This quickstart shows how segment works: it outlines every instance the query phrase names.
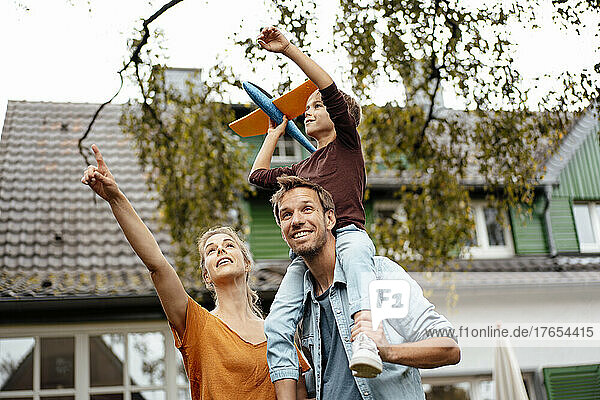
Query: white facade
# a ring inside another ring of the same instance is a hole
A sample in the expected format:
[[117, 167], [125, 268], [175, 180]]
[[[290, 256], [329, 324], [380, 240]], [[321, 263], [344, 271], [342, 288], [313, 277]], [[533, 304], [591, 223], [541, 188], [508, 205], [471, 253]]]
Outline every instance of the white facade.
[[[597, 273], [584, 272], [576, 273], [588, 278], [584, 279], [572, 278], [570, 284], [564, 281], [568, 279], [556, 277], [566, 273], [484, 273], [488, 278], [477, 287], [467, 277], [478, 273], [456, 274], [460, 277], [454, 280], [456, 305], [448, 305], [448, 290], [437, 289], [428, 297], [438, 310], [452, 322], [455, 328], [489, 326], [496, 327], [498, 323], [511, 327], [517, 324], [528, 327], [541, 323], [557, 327], [570, 323], [583, 325], [600, 324], [600, 284]], [[600, 363], [600, 336], [593, 341], [583, 341], [573, 337], [564, 341], [560, 347], [555, 347], [543, 340], [533, 347], [521, 347], [517, 339], [509, 339], [528, 387], [531, 400], [543, 400], [532, 388], [535, 374], [541, 384], [541, 368], [595, 364]], [[446, 384], [470, 382], [462, 385], [469, 391], [472, 400], [493, 400], [493, 385], [490, 383], [497, 339], [489, 338], [489, 344], [484, 347], [461, 346], [462, 360], [458, 365], [421, 371], [424, 383]], [[427, 293], [428, 283], [423, 283]]]
[[[172, 334], [165, 320], [147, 322], [62, 324], [58, 325], [31, 325], [0, 327], [0, 348], [2, 360], [12, 359], [15, 363], [12, 373], [16, 375], [21, 367], [30, 378], [20, 380], [26, 384], [18, 390], [0, 391], [0, 399], [27, 399], [38, 400], [53, 396], [76, 400], [115, 398], [126, 400], [141, 398], [146, 400], [189, 399], [189, 389], [179, 352], [175, 349]], [[102, 363], [90, 343], [102, 340], [112, 361]], [[97, 376], [107, 375], [109, 369], [122, 375], [116, 379], [111, 378], [118, 383], [109, 384]], [[4, 368], [0, 373], [0, 386], [6, 384], [11, 375]], [[62, 349], [43, 347], [45, 342], [64, 343]], [[34, 361], [26, 365], [26, 360], [32, 353]], [[63, 377], [55, 377], [57, 370]], [[53, 363], [45, 367], [48, 362]]]

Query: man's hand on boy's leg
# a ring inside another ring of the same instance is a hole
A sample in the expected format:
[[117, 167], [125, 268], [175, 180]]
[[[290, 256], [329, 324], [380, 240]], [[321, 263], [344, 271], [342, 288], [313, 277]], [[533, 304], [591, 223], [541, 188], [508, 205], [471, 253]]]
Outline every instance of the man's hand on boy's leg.
[[375, 377], [382, 372], [383, 364], [378, 350], [385, 347], [387, 341], [381, 324], [378, 330], [373, 331], [371, 319], [371, 313], [368, 309], [356, 313], [353, 318], [355, 322], [351, 330], [352, 338], [352, 357], [349, 364], [354, 376], [366, 378], [371, 378]]
[[374, 330], [372, 325], [371, 312], [370, 310], [363, 310], [356, 313], [354, 316], [355, 325], [351, 328], [351, 335], [353, 342], [361, 331], [362, 332], [372, 339], [381, 355], [382, 359], [385, 359], [385, 352], [390, 345], [385, 335], [383, 328], [383, 323], [380, 323], [379, 327]]
[[290, 41], [275, 27], [267, 27], [262, 30], [258, 38], [258, 42], [261, 47], [271, 52], [280, 53], [284, 53], [290, 45]]

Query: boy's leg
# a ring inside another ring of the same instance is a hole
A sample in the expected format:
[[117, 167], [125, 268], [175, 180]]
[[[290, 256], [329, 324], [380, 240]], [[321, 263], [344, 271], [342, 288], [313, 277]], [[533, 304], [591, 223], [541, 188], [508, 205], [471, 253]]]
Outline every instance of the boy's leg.
[[[375, 248], [367, 233], [353, 225], [336, 230], [336, 249], [346, 278], [348, 298], [350, 307], [350, 315], [354, 318], [359, 311], [370, 310], [368, 287], [370, 282], [376, 279], [374, 263]], [[366, 377], [374, 377], [382, 371], [382, 362], [375, 344], [366, 334], [361, 333], [353, 343], [352, 359], [350, 361], [350, 366], [355, 376]]]
[[358, 228], [354, 225], [350, 225], [336, 230], [336, 251], [341, 262], [341, 266], [346, 278], [348, 298], [350, 307], [350, 315], [354, 316], [355, 313], [362, 310], [370, 310], [370, 306], [368, 288], [371, 281], [376, 279], [374, 263], [375, 249], [371, 239], [365, 231]]
[[298, 357], [294, 343], [294, 336], [303, 312], [304, 278], [306, 267], [302, 257], [296, 256], [288, 267], [285, 275], [280, 285], [271, 307], [270, 312], [265, 321], [264, 328], [267, 339], [267, 359], [272, 382], [282, 379], [299, 379], [299, 364]]

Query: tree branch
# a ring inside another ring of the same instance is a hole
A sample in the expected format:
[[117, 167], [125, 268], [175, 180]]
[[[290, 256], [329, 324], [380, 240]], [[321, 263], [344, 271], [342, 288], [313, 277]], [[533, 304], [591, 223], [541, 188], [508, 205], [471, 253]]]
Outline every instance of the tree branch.
[[[447, 41], [441, 61], [440, 65], [436, 65], [436, 59], [434, 50], [432, 49], [431, 68], [432, 72], [430, 77], [436, 79], [436, 84], [430, 98], [430, 103], [427, 117], [420, 133], [419, 138], [414, 147], [416, 151], [420, 148], [425, 138], [426, 131], [432, 120], [436, 119], [433, 115], [435, 103], [435, 99], [441, 83], [441, 70], [445, 68], [446, 58], [450, 52], [451, 48], [450, 48], [452, 41], [458, 37], [459, 29], [458, 24], [454, 21], [447, 19], [448, 22], [452, 27], [451, 37]], [[439, 10], [439, 0], [435, 2], [436, 9], [435, 16]], [[444, 3], [448, 6], [447, 2]]]
[[[86, 166], [90, 164], [87, 156], [92, 154], [89, 149], [84, 149], [83, 142], [89, 134], [95, 122], [103, 108], [114, 100], [120, 92], [123, 86], [124, 79], [123, 74], [133, 62], [136, 66], [136, 71], [141, 60], [140, 55], [142, 49], [147, 43], [150, 36], [150, 32], [148, 26], [161, 15], [175, 5], [184, 0], [171, 0], [163, 6], [150, 17], [143, 21], [143, 34], [142, 38], [133, 51], [129, 60], [118, 73], [120, 80], [120, 85], [118, 91], [107, 101], [99, 106], [99, 107], [94, 114], [86, 130], [79, 140], [78, 145], [79, 152], [83, 158]], [[145, 94], [143, 94], [145, 99]]]
[[[434, 119], [433, 114], [435, 102], [435, 98], [440, 85], [440, 73], [441, 67], [436, 66], [436, 61], [435, 50], [432, 44], [431, 66], [431, 74], [429, 78], [436, 78], [436, 83], [432, 94], [430, 97], [430, 103], [428, 113], [422, 129], [419, 135], [418, 139], [415, 143], [414, 148], [415, 151], [421, 147], [425, 138], [426, 131], [431, 121]], [[452, 39], [451, 37], [448, 42], [444, 51], [441, 62], [442, 67], [444, 64], [445, 58], [449, 49], [449, 45]], [[435, 33], [435, 17], [439, 10], [439, 0], [435, 0], [434, 23], [433, 29]]]

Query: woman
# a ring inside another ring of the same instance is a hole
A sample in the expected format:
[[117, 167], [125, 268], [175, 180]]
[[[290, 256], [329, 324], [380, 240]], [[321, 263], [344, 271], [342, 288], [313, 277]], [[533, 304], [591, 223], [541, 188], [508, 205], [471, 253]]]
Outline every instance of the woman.
[[[257, 295], [248, 285], [248, 276], [252, 263], [251, 254], [232, 229], [226, 227], [213, 229], [203, 234], [198, 243], [203, 278], [208, 288], [214, 292], [216, 308], [210, 313], [188, 296], [175, 271], [165, 258], [151, 233], [139, 217], [126, 197], [119, 189], [97, 146], [92, 145], [98, 167], [88, 166], [81, 181], [108, 202], [116, 219], [132, 247], [151, 273], [151, 277], [174, 335], [177, 348], [181, 351], [189, 380], [192, 399], [275, 399], [274, 387], [269, 378], [266, 356], [266, 339], [263, 328], [263, 321], [256, 303]], [[302, 377], [298, 383], [299, 398], [307, 397]], [[305, 363], [302, 368], [309, 369]]]

